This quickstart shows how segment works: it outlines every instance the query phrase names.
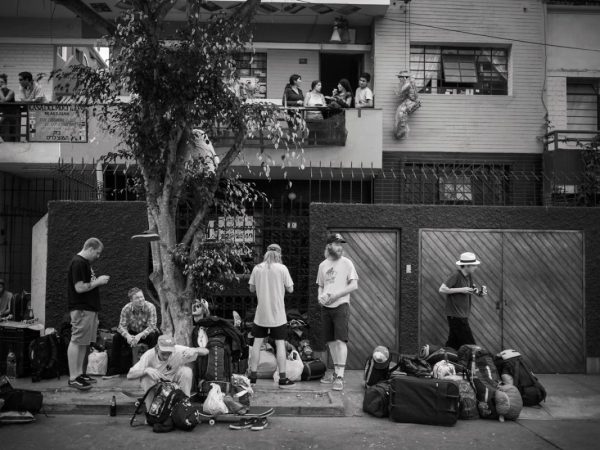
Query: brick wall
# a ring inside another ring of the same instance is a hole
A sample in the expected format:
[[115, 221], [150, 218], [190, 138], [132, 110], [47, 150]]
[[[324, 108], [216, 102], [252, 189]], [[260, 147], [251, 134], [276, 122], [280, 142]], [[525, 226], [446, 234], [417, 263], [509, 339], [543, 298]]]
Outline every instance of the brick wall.
[[67, 311], [67, 294], [66, 290], [67, 270], [71, 258], [81, 250], [86, 239], [93, 236], [98, 238], [104, 243], [104, 250], [100, 259], [92, 265], [97, 275], [108, 274], [111, 278], [109, 284], [100, 288], [102, 310], [99, 317], [103, 327], [108, 328], [118, 325], [121, 308], [128, 302], [127, 291], [132, 287], [136, 286], [147, 292], [149, 245], [133, 241], [129, 237], [148, 228], [145, 202], [86, 202], [58, 201], [49, 203], [48, 212], [48, 220], [46, 306], [46, 326], [58, 327], [63, 316]]
[[[600, 357], [600, 301], [597, 294], [600, 288], [600, 259], [596, 256], [600, 251], [600, 212], [600, 208], [488, 207], [374, 205], [314, 204], [310, 208], [310, 270], [309, 279], [316, 280], [318, 264], [322, 261], [326, 235], [329, 228], [341, 229], [348, 228], [353, 230], [382, 228], [401, 230], [400, 267], [411, 264], [413, 269], [411, 274], [402, 273], [400, 283], [400, 344], [402, 352], [413, 352], [417, 350], [419, 325], [418, 283], [419, 277], [419, 228], [430, 228], [538, 230], [580, 230], [584, 232], [585, 246], [585, 318], [586, 322], [585, 337], [587, 357]], [[320, 312], [317, 306], [317, 287], [312, 285], [309, 295], [309, 318], [312, 330], [320, 329]], [[317, 331], [313, 331], [316, 349], [324, 348]], [[357, 269], [360, 278], [360, 268]]]

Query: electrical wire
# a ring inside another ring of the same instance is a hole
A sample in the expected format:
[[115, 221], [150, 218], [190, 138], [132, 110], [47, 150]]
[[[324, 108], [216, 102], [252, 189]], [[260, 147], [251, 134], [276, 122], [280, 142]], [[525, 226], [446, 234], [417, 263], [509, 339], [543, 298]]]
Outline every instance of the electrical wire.
[[[539, 42], [513, 38], [466, 31], [415, 22], [410, 19], [410, 4], [409, 2], [407, 8], [409, 16], [408, 20], [395, 19], [393, 18], [383, 16], [383, 17], [365, 13], [358, 11], [355, 14], [371, 18], [380, 17], [384, 20], [393, 22], [402, 23], [410, 27], [411, 25], [462, 34], [489, 38], [521, 43], [544, 46], [545, 47], [561, 48], [565, 49], [595, 52], [600, 52], [600, 49], [580, 47], [557, 44], [550, 44], [546, 42]], [[312, 4], [307, 0], [296, 0], [300, 3]], [[307, 14], [298, 14], [295, 16], [314, 16]]]

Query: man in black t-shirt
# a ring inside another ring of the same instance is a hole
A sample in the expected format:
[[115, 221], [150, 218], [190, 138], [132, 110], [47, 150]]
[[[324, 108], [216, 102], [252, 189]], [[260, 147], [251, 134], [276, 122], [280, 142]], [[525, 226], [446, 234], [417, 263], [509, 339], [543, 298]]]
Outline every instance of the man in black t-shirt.
[[106, 275], [96, 277], [90, 264], [99, 259], [104, 246], [98, 238], [89, 238], [84, 244], [83, 249], [71, 260], [68, 270], [68, 308], [70, 312], [72, 331], [71, 339], [67, 352], [69, 368], [69, 386], [82, 390], [89, 390], [94, 379], [86, 375], [83, 366], [86, 353], [90, 343], [95, 342], [98, 324], [98, 313], [100, 309], [100, 301], [99, 286], [106, 285], [109, 281], [110, 277]]
[[439, 292], [446, 295], [446, 301], [445, 312], [448, 320], [449, 330], [449, 334], [446, 346], [458, 350], [462, 345], [467, 344], [475, 345], [475, 341], [468, 320], [471, 309], [471, 295], [486, 295], [487, 291], [476, 288], [473, 282], [472, 276], [480, 264], [474, 253], [467, 252], [460, 255], [460, 260], [455, 263], [460, 268], [456, 272], [449, 277], [439, 288]]

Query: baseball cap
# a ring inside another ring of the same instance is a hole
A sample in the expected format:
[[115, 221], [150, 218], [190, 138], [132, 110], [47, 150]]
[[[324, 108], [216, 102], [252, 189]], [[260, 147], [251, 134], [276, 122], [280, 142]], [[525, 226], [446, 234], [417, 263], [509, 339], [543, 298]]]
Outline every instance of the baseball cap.
[[374, 363], [375, 368], [387, 368], [389, 364], [389, 360], [390, 356], [389, 351], [386, 346], [377, 346], [374, 350], [372, 356]]
[[281, 248], [278, 244], [272, 243], [274, 244], [270, 244], [267, 248], [267, 251], [276, 251], [281, 253]]
[[173, 337], [168, 335], [161, 335], [158, 339], [158, 344], [157, 342], [158, 347], [161, 352], [173, 352], [173, 351], [175, 347], [175, 342]]
[[346, 242], [341, 235], [342, 234], [336, 233], [332, 234], [330, 234], [327, 239], [327, 244], [336, 243], [346, 243]]

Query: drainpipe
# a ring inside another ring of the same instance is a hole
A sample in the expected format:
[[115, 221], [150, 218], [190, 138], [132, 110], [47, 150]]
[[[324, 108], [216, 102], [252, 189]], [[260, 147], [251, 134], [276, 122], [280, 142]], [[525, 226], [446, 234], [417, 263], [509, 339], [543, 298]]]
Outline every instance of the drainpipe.
[[104, 173], [102, 161], [98, 161], [96, 165], [96, 195], [98, 201], [105, 201], [104, 182]]

